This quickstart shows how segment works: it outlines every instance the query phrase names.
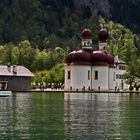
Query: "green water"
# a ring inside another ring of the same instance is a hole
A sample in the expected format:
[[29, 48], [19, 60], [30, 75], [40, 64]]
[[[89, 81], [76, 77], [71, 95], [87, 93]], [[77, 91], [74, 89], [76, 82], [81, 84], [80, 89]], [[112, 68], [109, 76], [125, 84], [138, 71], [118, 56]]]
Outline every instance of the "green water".
[[4, 98], [6, 97], [0, 98], [0, 140], [119, 140], [140, 140], [140, 94], [126, 94], [104, 93], [100, 94], [92, 93], [94, 94], [88, 93], [16, 93], [12, 97]]

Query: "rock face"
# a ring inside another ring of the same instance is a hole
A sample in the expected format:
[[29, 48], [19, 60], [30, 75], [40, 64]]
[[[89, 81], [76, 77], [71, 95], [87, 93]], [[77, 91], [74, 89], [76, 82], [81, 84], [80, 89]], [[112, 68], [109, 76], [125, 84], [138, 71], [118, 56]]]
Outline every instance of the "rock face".
[[118, 21], [123, 24], [124, 24], [128, 26], [134, 30], [140, 32], [139, 28], [140, 24], [140, 20], [139, 16], [140, 10], [139, 4], [140, 6], [140, 0], [109, 0], [109, 2], [111, 6], [110, 12], [111, 14], [111, 19]]
[[85, 11], [86, 12], [89, 12], [92, 16], [96, 16], [100, 14], [106, 15], [108, 18], [110, 15], [110, 5], [108, 0], [84, 0], [78, 1], [80, 0], [74, 0], [74, 5], [76, 10], [77, 10], [79, 14], [83, 15]]
[[139, 16], [140, 10], [139, 4], [140, 6], [140, 0], [79, 0], [74, 0], [74, 6], [75, 10], [79, 16], [82, 16], [82, 18], [87, 18], [91, 16], [98, 16], [100, 15], [106, 18], [108, 18], [115, 21], [119, 22], [122, 24], [126, 25], [134, 30], [139, 33], [140, 32], [139, 28], [140, 24], [140, 20]]

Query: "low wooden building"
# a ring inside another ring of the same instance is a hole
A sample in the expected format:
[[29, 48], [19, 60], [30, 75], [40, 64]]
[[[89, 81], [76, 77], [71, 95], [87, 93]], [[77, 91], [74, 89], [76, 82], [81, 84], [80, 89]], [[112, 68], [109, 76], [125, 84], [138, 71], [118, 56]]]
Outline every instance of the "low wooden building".
[[31, 90], [31, 85], [32, 77], [35, 76], [31, 73], [32, 72], [23, 66], [19, 66], [13, 65], [14, 66], [6, 65], [1, 65], [0, 68], [0, 81], [7, 81], [8, 83], [8, 88], [6, 89], [13, 91], [24, 91]]

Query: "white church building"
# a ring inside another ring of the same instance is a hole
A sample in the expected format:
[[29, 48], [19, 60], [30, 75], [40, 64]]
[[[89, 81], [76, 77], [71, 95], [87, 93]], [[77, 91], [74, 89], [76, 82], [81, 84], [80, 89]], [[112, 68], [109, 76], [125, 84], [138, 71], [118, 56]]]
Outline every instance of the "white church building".
[[125, 89], [127, 85], [126, 85], [124, 77], [124, 75], [126, 72], [126, 66], [125, 62], [121, 60], [116, 56], [115, 57], [107, 52], [107, 45], [106, 41], [109, 35], [107, 30], [105, 29], [101, 29], [98, 34], [99, 38], [99, 45], [98, 50], [93, 47], [92, 42], [92, 33], [90, 29], [84, 29], [81, 34], [81, 38], [82, 40], [81, 45], [81, 49], [77, 51], [74, 51], [68, 54], [66, 58], [65, 73], [65, 90], [113, 90], [117, 90], [117, 89], [121, 90]]

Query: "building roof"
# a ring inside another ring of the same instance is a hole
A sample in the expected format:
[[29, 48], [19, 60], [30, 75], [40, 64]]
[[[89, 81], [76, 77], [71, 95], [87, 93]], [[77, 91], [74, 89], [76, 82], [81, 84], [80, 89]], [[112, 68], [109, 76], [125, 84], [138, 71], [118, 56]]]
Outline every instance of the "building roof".
[[122, 60], [119, 58], [118, 57], [118, 61], [114, 63], [119, 64], [126, 64], [126, 62]]
[[90, 64], [91, 62], [91, 52], [90, 52], [86, 50], [82, 49], [83, 50], [74, 51], [70, 53], [69, 54], [66, 58], [66, 63], [69, 64], [73, 63], [74, 64]]
[[26, 68], [23, 66], [14, 66], [16, 65], [12, 66], [2, 65], [0, 67], [0, 76], [14, 76], [29, 77], [33, 77], [34, 76], [31, 71]]
[[68, 54], [68, 56], [66, 58], [66, 62], [69, 66], [71, 64], [82, 65], [110, 65], [110, 66], [114, 65], [114, 57], [108, 53], [103, 51], [97, 51], [82, 49], [83, 50], [74, 51]]
[[81, 34], [81, 37], [85, 39], [91, 39], [92, 37], [92, 31], [89, 29], [87, 28], [83, 30]]
[[93, 51], [92, 56], [92, 64], [96, 65], [100, 65], [107, 64], [111, 66], [112, 65], [114, 65], [114, 57], [108, 53], [107, 52], [98, 50], [99, 51]]
[[100, 42], [105, 42], [109, 35], [107, 30], [105, 29], [101, 29], [98, 34], [98, 35]]

